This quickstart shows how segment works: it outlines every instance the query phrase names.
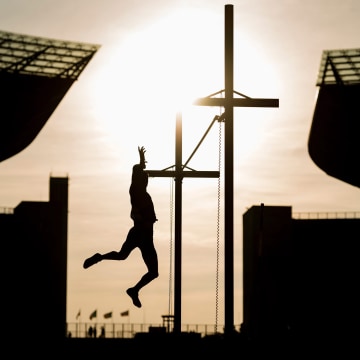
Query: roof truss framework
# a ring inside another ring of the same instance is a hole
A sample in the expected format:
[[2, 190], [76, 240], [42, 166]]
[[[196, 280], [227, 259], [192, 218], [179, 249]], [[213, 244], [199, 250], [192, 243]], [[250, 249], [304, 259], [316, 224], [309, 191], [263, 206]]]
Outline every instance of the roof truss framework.
[[325, 50], [322, 55], [319, 73], [316, 85], [318, 86], [327, 85], [343, 85], [360, 84], [360, 49], [348, 49], [344, 50]]
[[19, 153], [32, 143], [62, 100], [74, 82], [78, 80], [79, 76], [100, 47], [99, 45], [50, 39], [0, 31], [0, 107], [1, 111], [0, 126], [0, 162], [5, 160]]
[[20, 34], [16, 34], [2, 31], [0, 31], [0, 72], [17, 73], [22, 74], [51, 77], [70, 78], [76, 81], [79, 76], [98, 49], [100, 45], [57, 40]]

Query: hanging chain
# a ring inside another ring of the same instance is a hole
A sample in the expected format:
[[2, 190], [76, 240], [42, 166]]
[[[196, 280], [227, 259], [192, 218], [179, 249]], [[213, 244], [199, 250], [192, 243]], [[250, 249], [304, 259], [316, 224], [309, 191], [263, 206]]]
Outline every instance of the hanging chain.
[[172, 265], [173, 245], [173, 216], [174, 210], [173, 212], [174, 205], [173, 207], [174, 201], [174, 197], [173, 192], [174, 194], [174, 188], [173, 183], [174, 183], [173, 179], [171, 179], [170, 194], [170, 240], [169, 253], [170, 251], [169, 258], [170, 258], [169, 265], [170, 269], [169, 270], [169, 295], [168, 314], [172, 316], [172, 269], [173, 263]]
[[215, 303], [216, 301], [215, 326], [215, 333], [217, 333], [218, 321], [218, 306], [219, 298], [218, 300], [219, 284], [219, 260], [220, 246], [219, 242], [220, 234], [220, 225], [221, 191], [221, 160], [222, 152], [221, 154], [222, 140], [222, 132], [221, 121], [219, 121], [219, 140], [218, 163], [218, 167], [219, 173], [217, 191], [218, 189], [217, 200], [217, 235], [216, 258], [216, 298]]

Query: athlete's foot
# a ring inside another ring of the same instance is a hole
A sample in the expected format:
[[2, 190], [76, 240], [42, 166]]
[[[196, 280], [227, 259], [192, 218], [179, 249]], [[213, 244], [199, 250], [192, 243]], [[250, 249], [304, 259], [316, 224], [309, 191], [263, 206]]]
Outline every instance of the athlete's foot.
[[130, 288], [126, 290], [126, 292], [131, 298], [133, 303], [136, 307], [140, 308], [142, 305], [138, 297], [138, 290], [137, 292], [134, 288]]
[[102, 260], [101, 257], [102, 256], [98, 253], [97, 253], [92, 256], [84, 261], [83, 268], [86, 269], [93, 265]]

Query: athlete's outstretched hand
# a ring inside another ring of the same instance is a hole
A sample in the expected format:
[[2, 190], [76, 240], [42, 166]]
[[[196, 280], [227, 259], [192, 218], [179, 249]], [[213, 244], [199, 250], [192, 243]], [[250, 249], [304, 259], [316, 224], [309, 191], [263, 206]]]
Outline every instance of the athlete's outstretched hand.
[[145, 153], [146, 151], [143, 145], [142, 147], [138, 147], [138, 150], [140, 158], [140, 163], [143, 167], [144, 169], [146, 166]]

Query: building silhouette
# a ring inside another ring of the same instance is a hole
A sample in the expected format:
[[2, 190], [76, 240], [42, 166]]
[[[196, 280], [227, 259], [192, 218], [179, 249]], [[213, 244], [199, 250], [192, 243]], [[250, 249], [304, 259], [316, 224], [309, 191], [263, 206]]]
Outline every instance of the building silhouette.
[[15, 340], [19, 338], [27, 340], [31, 343], [62, 341], [66, 334], [66, 300], [67, 278], [67, 241], [68, 219], [68, 177], [50, 177], [49, 186], [49, 201], [23, 201], [11, 211], [5, 211], [0, 214], [0, 227], [2, 236], [3, 254], [2, 290], [5, 313], [3, 320], [6, 325], [7, 336]]
[[358, 261], [353, 258], [360, 235], [360, 217], [355, 217], [360, 214], [314, 214], [297, 218], [293, 216], [291, 206], [261, 206], [252, 206], [243, 216], [243, 322], [242, 327], [248, 335], [255, 338], [292, 336], [305, 341], [318, 341], [318, 339], [343, 338], [350, 339], [358, 306], [357, 286], [359, 269]]

